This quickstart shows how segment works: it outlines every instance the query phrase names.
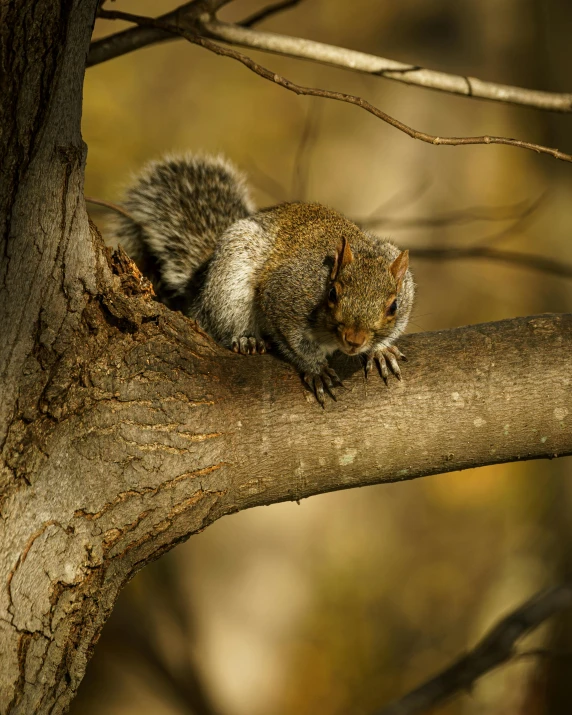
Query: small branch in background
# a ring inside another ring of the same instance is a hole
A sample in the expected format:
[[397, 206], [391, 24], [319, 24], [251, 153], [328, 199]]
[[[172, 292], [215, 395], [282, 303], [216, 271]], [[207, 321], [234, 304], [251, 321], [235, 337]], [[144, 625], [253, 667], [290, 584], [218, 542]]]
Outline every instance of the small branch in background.
[[[426, 177], [412, 186], [408, 186], [398, 191], [378, 205], [370, 214], [362, 219], [353, 219], [354, 222], [362, 228], [371, 228], [383, 224], [385, 218], [381, 215], [387, 210], [398, 211], [403, 209], [409, 207], [421, 198], [429, 189], [431, 185], [431, 180]], [[388, 219], [392, 222], [400, 219]]]
[[251, 160], [247, 166], [247, 170], [250, 178], [257, 187], [277, 203], [291, 201], [291, 197], [287, 188], [253, 162]]
[[[192, 655], [191, 647], [196, 641], [193, 612], [174, 568], [172, 559], [158, 561], [145, 575], [142, 591], [134, 596], [131, 589], [129, 601], [122, 599], [108, 624], [102, 641], [113, 654], [132, 663], [139, 661], [145, 665], [149, 674], [157, 678], [174, 699], [181, 712], [190, 715], [219, 715], [219, 711], [211, 701], [200, 671]], [[171, 620], [180, 643], [176, 644], [176, 652], [180, 654], [175, 668], [160, 645], [161, 641], [157, 636], [161, 621], [156, 620], [156, 614], [164, 614]]]
[[241, 27], [249, 28], [278, 13], [291, 8], [299, 4], [302, 0], [283, 0], [261, 9], [260, 11], [254, 13], [240, 23]]
[[539, 210], [546, 200], [546, 193], [543, 193], [522, 212], [511, 225], [482, 239], [478, 244], [482, 246], [490, 246], [503, 240], [515, 237], [517, 230], [520, 231], [528, 225], [535, 219]]
[[520, 252], [491, 248], [487, 246], [472, 246], [468, 247], [442, 247], [414, 248], [410, 249], [410, 255], [416, 259], [435, 260], [484, 259], [491, 261], [507, 263], [515, 266], [519, 266], [539, 272], [568, 279], [572, 278], [572, 264], [563, 262], [540, 255], [528, 254]]
[[[364, 53], [305, 39], [251, 30], [253, 25], [280, 11], [296, 5], [299, 0], [287, 0], [271, 5], [252, 15], [239, 24], [223, 23], [214, 19], [201, 23], [199, 29], [204, 30], [213, 38], [229, 43], [296, 58], [305, 59], [401, 82], [463, 96], [533, 107], [539, 109], [568, 113], [572, 112], [572, 94], [547, 92], [488, 82], [472, 77], [448, 74]], [[160, 28], [140, 27], [111, 35], [103, 39], [92, 42], [87, 63], [88, 67], [161, 41], [176, 39], [173, 34], [168, 35]], [[201, 15], [207, 12], [212, 16], [224, 2], [200, 3], [196, 0], [158, 18], [160, 21], [178, 23], [182, 21], [189, 27], [200, 22]]]
[[[364, 229], [381, 228], [435, 228], [468, 224], [468, 223], [500, 221], [517, 219], [519, 223], [536, 212], [544, 199], [544, 195], [533, 201], [526, 200], [511, 205], [497, 206], [476, 206], [432, 216], [408, 218], [398, 218], [380, 215], [385, 206], [393, 208], [390, 202], [386, 202], [370, 216], [362, 219], [354, 219], [355, 223]], [[486, 243], [506, 236], [514, 232], [515, 224], [508, 229], [484, 239]]]
[[236, 60], [258, 75], [298, 95], [322, 97], [358, 106], [412, 138], [434, 145], [458, 146], [463, 145], [497, 144], [517, 147], [549, 155], [557, 159], [572, 163], [572, 156], [555, 149], [524, 141], [495, 136], [463, 137], [440, 137], [416, 130], [384, 112], [361, 97], [344, 93], [298, 85], [259, 64], [244, 54], [220, 45], [194, 33], [153, 18], [117, 11], [100, 11], [101, 18], [129, 21], [144, 27], [158, 28], [180, 36], [216, 54]]
[[308, 184], [312, 150], [316, 143], [321, 110], [321, 104], [316, 102], [312, 102], [309, 109], [299, 143], [294, 162], [294, 168], [292, 184], [292, 196], [293, 200], [306, 201], [308, 194]]
[[522, 651], [515, 654], [514, 660], [518, 660], [532, 658], [559, 659], [572, 659], [572, 652], [568, 651], [557, 651], [545, 649], [534, 649], [532, 650]]
[[85, 202], [104, 207], [114, 212], [121, 214], [135, 223], [137, 222], [124, 208], [118, 205], [108, 201], [87, 196], [84, 196]]
[[328, 65], [360, 72], [413, 85], [468, 97], [497, 101], [542, 109], [567, 113], [572, 112], [572, 93], [553, 93], [488, 82], [472, 77], [449, 74], [364, 53], [301, 38], [254, 30], [241, 25], [212, 20], [202, 25], [210, 37], [232, 44], [286, 56], [315, 61]]
[[468, 691], [481, 676], [516, 657], [515, 646], [517, 641], [549, 618], [572, 605], [572, 586], [565, 584], [539, 593], [499, 622], [481, 641], [472, 651], [460, 658], [445, 670], [408, 694], [379, 711], [376, 715], [414, 715], [426, 712], [449, 699], [462, 691]]

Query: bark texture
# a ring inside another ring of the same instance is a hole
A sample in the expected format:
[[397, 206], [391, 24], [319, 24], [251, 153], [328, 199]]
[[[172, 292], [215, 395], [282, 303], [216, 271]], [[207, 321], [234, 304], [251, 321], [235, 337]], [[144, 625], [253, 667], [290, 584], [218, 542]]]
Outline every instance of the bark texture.
[[[84, 333], [72, 360], [62, 359], [62, 373], [73, 377], [46, 384], [42, 416], [28, 423], [12, 423], [6, 448], [14, 478], [3, 499], [0, 612], [3, 634], [2, 709], [13, 713], [62, 712], [80, 683], [91, 650], [122, 586], [142, 565], [223, 515], [246, 508], [338, 489], [403, 479], [501, 461], [570, 454], [572, 450], [570, 370], [572, 366], [572, 316], [540, 316], [408, 337], [401, 343], [410, 358], [403, 383], [393, 382], [388, 389], [379, 378], [365, 384], [360, 367], [348, 359], [337, 368], [350, 388], [323, 412], [305, 392], [291, 368], [272, 357], [240, 357], [217, 347], [188, 320], [152, 302], [142, 283], [142, 294], [125, 295], [121, 290], [94, 298], [83, 311]], [[128, 294], [137, 282], [130, 271], [122, 279]]]
[[404, 367], [404, 382], [385, 385], [377, 376], [365, 384], [359, 363], [347, 359], [336, 367], [349, 388], [322, 411], [289, 366], [272, 357], [241, 357], [219, 348], [190, 321], [153, 301], [149, 285], [123, 253], [110, 258], [95, 231], [90, 232], [82, 196], [85, 153], [79, 130], [83, 70], [97, 0], [21, 2], [4, 6], [0, 30], [3, 91], [0, 153], [4, 174], [0, 194], [0, 391], [0, 714], [64, 713], [79, 684], [92, 648], [123, 584], [143, 565], [221, 516], [242, 509], [339, 489], [511, 460], [572, 454], [572, 315], [539, 316], [408, 337], [399, 344], [411, 360]]

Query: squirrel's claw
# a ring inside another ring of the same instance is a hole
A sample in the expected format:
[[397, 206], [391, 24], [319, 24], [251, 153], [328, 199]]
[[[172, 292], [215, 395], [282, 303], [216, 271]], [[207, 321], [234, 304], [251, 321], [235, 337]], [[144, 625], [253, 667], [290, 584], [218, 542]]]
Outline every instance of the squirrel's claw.
[[305, 383], [314, 394], [320, 405], [325, 409], [326, 394], [336, 402], [337, 398], [334, 392], [335, 387], [343, 386], [343, 384], [333, 369], [325, 365], [320, 374], [308, 373], [303, 373], [302, 377]]
[[267, 343], [262, 339], [250, 336], [240, 336], [242, 337], [232, 339], [231, 348], [233, 352], [245, 355], [265, 354], [267, 350]]
[[397, 379], [401, 381], [402, 377], [400, 368], [397, 359], [406, 360], [406, 358], [396, 346], [390, 346], [375, 351], [367, 356], [365, 368], [365, 377], [367, 379], [372, 369], [374, 361], [382, 378], [387, 386], [389, 376], [391, 371]]

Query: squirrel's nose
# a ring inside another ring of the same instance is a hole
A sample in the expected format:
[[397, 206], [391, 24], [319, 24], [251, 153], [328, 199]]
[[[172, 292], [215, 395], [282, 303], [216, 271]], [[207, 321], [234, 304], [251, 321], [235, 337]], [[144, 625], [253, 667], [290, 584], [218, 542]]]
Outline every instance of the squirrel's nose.
[[342, 337], [344, 341], [350, 348], [357, 349], [362, 347], [366, 340], [367, 336], [365, 330], [360, 330], [353, 328], [347, 328], [342, 332]]

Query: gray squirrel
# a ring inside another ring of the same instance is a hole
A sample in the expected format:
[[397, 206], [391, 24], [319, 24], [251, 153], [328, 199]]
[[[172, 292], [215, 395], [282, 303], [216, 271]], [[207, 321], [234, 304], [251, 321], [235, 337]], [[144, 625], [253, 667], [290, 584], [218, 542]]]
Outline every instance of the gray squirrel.
[[393, 343], [407, 327], [414, 297], [414, 283], [409, 268], [408, 251], [401, 251], [392, 243], [364, 231], [336, 211], [316, 203], [287, 203], [256, 211], [244, 176], [226, 158], [198, 154], [168, 156], [147, 165], [126, 193], [123, 205], [132, 220], [121, 214], [114, 218], [114, 236], [153, 283], [158, 299], [194, 319], [220, 344], [240, 354], [263, 354], [270, 346], [296, 367], [323, 407], [326, 394], [336, 400], [334, 388], [342, 384], [326, 358], [337, 350], [349, 355], [361, 355], [365, 360], [366, 378], [375, 364], [386, 383], [391, 372], [401, 380], [398, 359], [405, 357]]

